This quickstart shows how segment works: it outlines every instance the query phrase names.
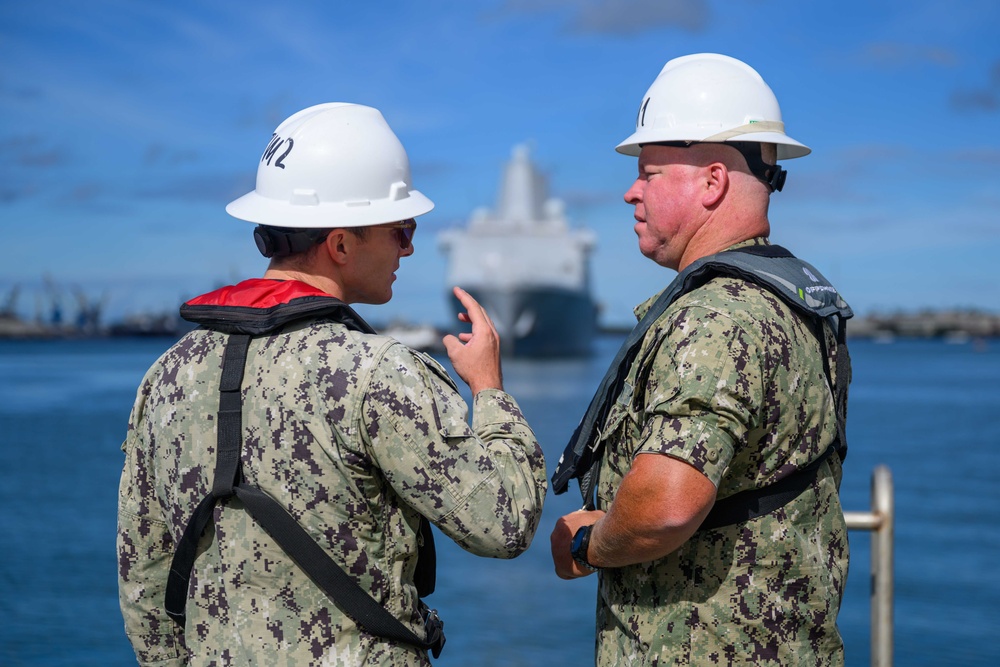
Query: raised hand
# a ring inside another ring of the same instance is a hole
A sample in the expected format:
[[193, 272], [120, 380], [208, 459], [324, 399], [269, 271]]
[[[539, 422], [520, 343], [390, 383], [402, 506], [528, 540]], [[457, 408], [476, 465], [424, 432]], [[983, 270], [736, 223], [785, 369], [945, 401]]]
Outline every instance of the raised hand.
[[459, 287], [453, 287], [454, 294], [466, 310], [457, 316], [460, 321], [471, 324], [471, 332], [444, 336], [443, 342], [448, 355], [457, 374], [468, 384], [474, 395], [484, 389], [502, 389], [502, 374], [500, 356], [500, 341], [498, 333], [489, 316], [479, 303], [470, 295]]

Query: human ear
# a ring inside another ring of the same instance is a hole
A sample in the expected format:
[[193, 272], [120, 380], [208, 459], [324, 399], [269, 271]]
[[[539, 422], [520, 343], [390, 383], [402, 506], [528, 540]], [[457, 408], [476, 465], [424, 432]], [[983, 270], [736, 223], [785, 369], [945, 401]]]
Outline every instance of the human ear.
[[713, 207], [719, 203], [727, 191], [729, 184], [728, 168], [722, 162], [713, 162], [705, 167], [705, 173], [703, 201], [703, 205], [707, 208]]
[[325, 250], [334, 262], [341, 265], [346, 263], [352, 247], [351, 242], [353, 238], [345, 229], [335, 229], [328, 234], [323, 245]]

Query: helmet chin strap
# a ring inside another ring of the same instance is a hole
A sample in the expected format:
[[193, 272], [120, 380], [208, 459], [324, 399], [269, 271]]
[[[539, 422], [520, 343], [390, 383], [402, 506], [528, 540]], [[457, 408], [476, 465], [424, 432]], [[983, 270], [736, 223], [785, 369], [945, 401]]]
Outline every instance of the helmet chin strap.
[[787, 177], [787, 171], [782, 167], [776, 164], [769, 164], [763, 160], [761, 144], [756, 142], [725, 142], [738, 150], [746, 160], [751, 173], [768, 186], [771, 192], [781, 191]]

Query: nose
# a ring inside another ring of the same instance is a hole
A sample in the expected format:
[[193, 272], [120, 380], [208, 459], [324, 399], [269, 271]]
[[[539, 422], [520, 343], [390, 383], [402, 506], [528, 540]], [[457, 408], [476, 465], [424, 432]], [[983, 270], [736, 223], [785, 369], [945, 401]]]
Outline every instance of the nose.
[[414, 252], [414, 245], [411, 239], [406, 248], [400, 248], [400, 257], [406, 257], [412, 255]]
[[642, 187], [642, 178], [637, 178], [632, 185], [626, 192], [624, 195], [624, 199], [626, 203], [634, 205], [641, 201]]

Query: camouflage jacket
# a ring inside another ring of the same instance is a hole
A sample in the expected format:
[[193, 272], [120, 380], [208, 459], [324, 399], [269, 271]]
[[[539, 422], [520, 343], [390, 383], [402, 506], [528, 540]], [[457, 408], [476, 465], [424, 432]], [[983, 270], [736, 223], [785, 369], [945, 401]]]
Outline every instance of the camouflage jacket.
[[[819, 458], [837, 434], [833, 398], [824, 371], [818, 340], [805, 321], [766, 289], [740, 279], [718, 277], [678, 299], [648, 331], [619, 398], [600, 428], [605, 447], [596, 488], [598, 508], [606, 510], [637, 454], [656, 453], [677, 458], [697, 468], [717, 486], [719, 499], [766, 484]], [[673, 553], [656, 561], [601, 571], [599, 579], [597, 665], [843, 665], [843, 646], [836, 623], [848, 565], [847, 531], [838, 494], [842, 470], [836, 454], [823, 464], [813, 485], [785, 507], [748, 522], [699, 532]], [[651, 299], [635, 309], [640, 318], [655, 299]], [[829, 347], [836, 355], [836, 338], [826, 330]]]
[[[467, 421], [468, 409], [445, 370], [430, 357], [410, 350], [389, 337], [355, 332], [334, 321], [322, 318], [295, 322], [251, 342], [243, 385], [243, 470], [247, 480], [275, 498], [364, 589], [420, 637], [423, 633], [414, 578], [421, 514], [471, 554], [510, 559], [527, 549], [539, 522], [546, 486], [543, 453], [512, 396], [497, 390], [484, 390], [474, 397], [472, 426]], [[123, 448], [126, 457], [120, 486], [118, 542], [120, 602], [128, 635], [141, 665], [429, 665], [427, 653], [406, 645], [395, 645], [361, 631], [312, 583], [233, 498], [218, 505], [198, 548], [183, 631], [165, 614], [163, 597], [173, 551], [196, 504], [210, 491], [214, 467], [220, 372], [225, 334], [200, 328], [183, 337], [150, 368], [139, 387]]]

